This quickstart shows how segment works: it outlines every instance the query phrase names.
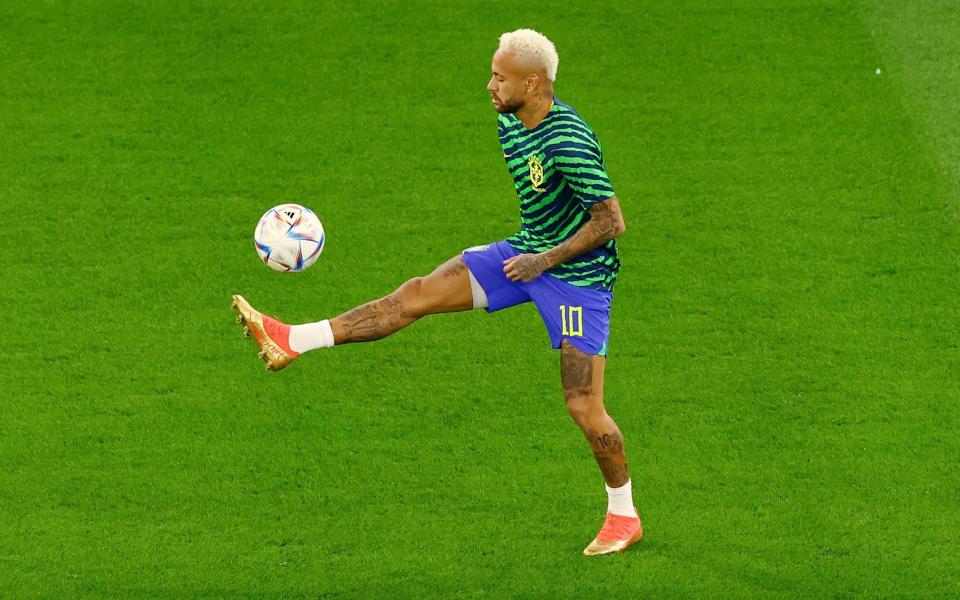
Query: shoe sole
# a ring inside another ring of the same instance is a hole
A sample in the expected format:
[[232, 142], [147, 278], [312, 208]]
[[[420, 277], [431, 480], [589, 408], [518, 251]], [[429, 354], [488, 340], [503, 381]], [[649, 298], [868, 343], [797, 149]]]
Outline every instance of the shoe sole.
[[263, 325], [261, 312], [257, 311], [240, 295], [233, 295], [231, 306], [237, 315], [235, 321], [243, 327], [243, 337], [252, 337], [260, 349], [257, 357], [265, 362], [265, 369], [278, 372], [292, 362], [293, 358], [268, 337]]

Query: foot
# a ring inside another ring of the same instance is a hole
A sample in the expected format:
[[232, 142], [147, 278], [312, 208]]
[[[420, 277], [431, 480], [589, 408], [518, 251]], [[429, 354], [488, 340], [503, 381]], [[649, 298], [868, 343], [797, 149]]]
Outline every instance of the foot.
[[608, 511], [603, 525], [598, 535], [584, 550], [584, 555], [591, 556], [601, 555], [624, 551], [631, 545], [641, 539], [643, 535], [642, 523], [639, 517], [631, 517], [616, 515]]
[[244, 325], [243, 335], [248, 338], [251, 334], [261, 349], [258, 355], [266, 364], [266, 369], [277, 371], [285, 367], [297, 357], [299, 353], [292, 351], [289, 346], [289, 340], [290, 326], [257, 311], [240, 295], [233, 295], [232, 307], [237, 314], [236, 323]]

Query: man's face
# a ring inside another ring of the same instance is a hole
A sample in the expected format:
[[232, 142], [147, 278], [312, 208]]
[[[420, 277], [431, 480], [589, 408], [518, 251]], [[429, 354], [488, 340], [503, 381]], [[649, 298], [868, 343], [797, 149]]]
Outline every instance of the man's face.
[[486, 88], [491, 94], [494, 107], [498, 113], [515, 113], [524, 106], [527, 81], [530, 71], [523, 66], [514, 54], [499, 50], [493, 55], [492, 66], [492, 76]]

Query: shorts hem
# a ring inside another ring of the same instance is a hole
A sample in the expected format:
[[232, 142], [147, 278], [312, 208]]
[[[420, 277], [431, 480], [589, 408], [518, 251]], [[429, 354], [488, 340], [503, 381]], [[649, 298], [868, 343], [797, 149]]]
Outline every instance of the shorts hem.
[[592, 355], [607, 356], [607, 344], [606, 340], [599, 348], [592, 348], [585, 344], [583, 338], [566, 336], [562, 336], [560, 340], [553, 345], [553, 349], [560, 349], [562, 344], [563, 340], [568, 340], [573, 347], [585, 354]]

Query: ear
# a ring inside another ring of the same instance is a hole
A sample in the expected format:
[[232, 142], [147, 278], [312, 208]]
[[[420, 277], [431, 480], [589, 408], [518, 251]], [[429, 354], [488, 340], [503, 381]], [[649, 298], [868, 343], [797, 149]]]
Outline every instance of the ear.
[[528, 75], [526, 83], [526, 92], [528, 95], [532, 93], [538, 87], [539, 83], [539, 76], [533, 72], [532, 74]]

